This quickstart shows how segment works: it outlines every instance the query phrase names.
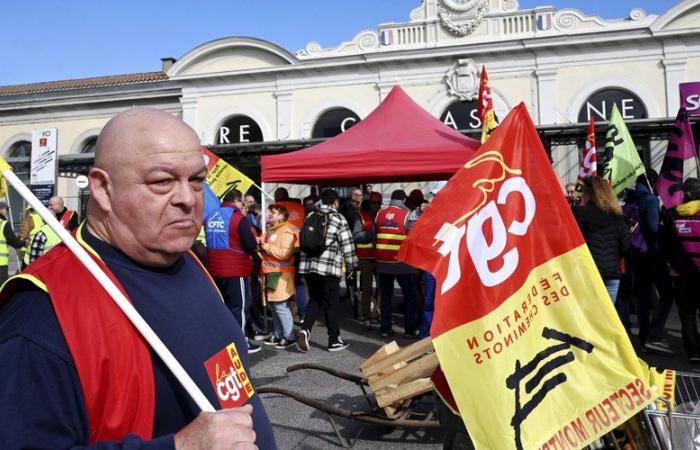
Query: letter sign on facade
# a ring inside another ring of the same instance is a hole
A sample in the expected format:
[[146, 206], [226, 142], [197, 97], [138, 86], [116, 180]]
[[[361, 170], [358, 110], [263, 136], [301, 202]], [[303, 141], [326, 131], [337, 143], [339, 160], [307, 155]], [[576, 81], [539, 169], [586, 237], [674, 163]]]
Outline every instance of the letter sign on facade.
[[476, 99], [471, 101], [456, 101], [450, 104], [440, 117], [440, 120], [446, 125], [451, 127], [456, 130], [469, 129], [481, 129], [481, 122], [477, 114], [477, 103]]
[[649, 118], [646, 107], [638, 96], [628, 91], [617, 88], [608, 88], [599, 91], [590, 96], [584, 103], [579, 111], [578, 120], [579, 123], [588, 123], [592, 117], [598, 122], [603, 121], [608, 121], [614, 104], [616, 103], [624, 120]]
[[360, 120], [359, 116], [352, 111], [346, 108], [333, 108], [323, 113], [318, 119], [314, 125], [312, 132], [312, 138], [331, 138], [346, 131], [359, 122]]
[[263, 138], [260, 126], [254, 120], [247, 116], [242, 115], [238, 115], [229, 118], [224, 121], [219, 128], [214, 143], [219, 145], [224, 144], [249, 143], [252, 142], [262, 142]]

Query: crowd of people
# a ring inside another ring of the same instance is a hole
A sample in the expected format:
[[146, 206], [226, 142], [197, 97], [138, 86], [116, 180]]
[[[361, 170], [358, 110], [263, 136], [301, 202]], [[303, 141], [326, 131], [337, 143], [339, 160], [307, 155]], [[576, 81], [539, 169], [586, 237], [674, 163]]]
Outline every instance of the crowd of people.
[[[428, 336], [434, 301], [435, 282], [432, 276], [398, 261], [398, 250], [428, 202], [420, 190], [414, 190], [408, 195], [402, 190], [395, 190], [385, 206], [382, 194], [366, 186], [348, 188], [348, 199], [340, 199], [336, 190], [327, 188], [319, 196], [314, 192], [302, 199], [290, 198], [287, 190], [281, 186], [274, 193], [274, 200], [263, 212], [255, 198], [234, 189], [226, 193], [218, 210], [207, 217], [204, 224], [204, 240], [196, 243], [195, 248], [223, 295], [225, 302], [248, 337], [248, 353], [261, 351], [261, 344], [282, 350], [295, 347], [302, 352], [309, 352], [311, 331], [319, 315], [323, 314], [328, 334], [327, 351], [338, 351], [349, 347], [340, 334], [340, 302], [348, 299], [352, 300], [355, 319], [370, 332], [378, 326], [381, 338], [389, 338], [396, 334], [393, 323], [394, 311], [399, 304], [403, 313], [403, 336], [409, 340]], [[394, 282], [399, 284], [403, 299], [397, 306], [393, 303]], [[264, 318], [268, 311], [272, 319], [272, 330], [268, 332]]]
[[700, 283], [700, 181], [696, 178], [687, 178], [683, 183], [684, 203], [674, 208], [664, 208], [654, 189], [658, 176], [652, 169], [637, 178], [634, 188], [626, 190], [619, 201], [607, 180], [596, 177], [584, 177], [582, 195], [577, 198], [574, 184], [565, 185], [566, 195], [598, 270], [627, 330], [631, 330], [631, 311], [636, 311], [638, 326], [638, 343], [643, 350], [668, 355], [674, 354], [665, 335], [666, 322], [675, 300], [679, 310], [684, 349], [690, 364], [700, 364], [700, 338], [698, 334], [698, 315]]

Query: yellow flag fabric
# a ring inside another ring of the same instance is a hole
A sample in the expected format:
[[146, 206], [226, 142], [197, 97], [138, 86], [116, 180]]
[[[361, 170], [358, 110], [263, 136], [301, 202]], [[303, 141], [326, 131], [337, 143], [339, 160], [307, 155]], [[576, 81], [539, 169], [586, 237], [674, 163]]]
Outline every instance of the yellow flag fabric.
[[244, 195], [254, 183], [253, 181], [237, 169], [226, 162], [204, 147], [203, 149], [204, 156], [208, 171], [206, 182], [217, 197], [220, 199], [229, 191], [233, 189], [237, 189]]
[[[640, 360], [640, 364], [649, 372], [649, 384], [656, 389], [657, 397], [662, 397], [669, 402], [672, 407], [675, 407], [676, 401], [675, 397], [676, 379], [676, 371], [669, 369], [661, 369], [654, 367], [650, 367], [642, 360]], [[659, 410], [667, 410], [665, 403], [657, 399], [656, 404]]]
[[0, 177], [0, 198], [2, 198], [6, 197], [8, 193], [7, 182], [5, 178], [1, 176]]
[[618, 194], [635, 183], [637, 176], [645, 173], [645, 169], [633, 140], [616, 104], [614, 103], [606, 136], [605, 153], [605, 160], [603, 172], [603, 177], [611, 181], [614, 192]]
[[649, 385], [649, 373], [640, 364], [564, 196], [552, 194], [560, 191], [559, 181], [551, 166], [524, 103], [510, 113], [476, 154], [448, 182], [414, 226], [401, 247], [398, 259], [432, 273], [436, 279], [435, 316], [430, 330], [433, 344], [456, 404], [477, 449], [506, 450], [580, 449], [633, 416], [656, 397]]
[[483, 122], [481, 142], [484, 143], [489, 137], [491, 133], [495, 130], [498, 125], [495, 118], [495, 114], [493, 108], [487, 110]]

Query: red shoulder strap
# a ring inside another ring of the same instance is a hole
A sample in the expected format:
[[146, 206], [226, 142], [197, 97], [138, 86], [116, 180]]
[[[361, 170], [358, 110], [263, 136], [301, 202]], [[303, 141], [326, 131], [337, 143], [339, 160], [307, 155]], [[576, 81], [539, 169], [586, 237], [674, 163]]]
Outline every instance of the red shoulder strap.
[[[106, 440], [120, 440], [129, 433], [133, 433], [146, 440], [152, 437], [155, 402], [155, 390], [151, 356], [146, 342], [100, 285], [65, 246], [61, 244], [32, 264], [21, 274], [10, 279], [0, 293], [0, 304], [21, 288], [22, 282], [30, 281], [49, 293], [58, 320], [76, 366], [82, 389], [90, 426], [90, 442]], [[96, 258], [95, 260], [120, 290], [126, 295], [122, 286], [102, 261]]]

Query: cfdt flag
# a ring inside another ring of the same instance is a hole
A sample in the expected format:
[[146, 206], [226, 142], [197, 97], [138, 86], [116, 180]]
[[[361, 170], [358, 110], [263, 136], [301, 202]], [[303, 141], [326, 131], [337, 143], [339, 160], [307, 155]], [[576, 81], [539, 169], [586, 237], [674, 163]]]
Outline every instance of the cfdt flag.
[[524, 104], [514, 109], [469, 162], [450, 179], [412, 229], [400, 250], [400, 259], [432, 273], [437, 279], [435, 313], [431, 334], [438, 358], [470, 435], [478, 449], [540, 449], [581, 448], [620, 424], [651, 402], [654, 396], [648, 385], [648, 373], [644, 373], [563, 195], [558, 181]]
[[669, 139], [667, 150], [665, 155], [656, 185], [658, 193], [663, 203], [666, 208], [672, 208], [681, 204], [683, 200], [683, 185], [684, 161], [692, 158], [696, 156], [695, 146], [691, 126], [688, 119], [688, 115], [685, 106], [681, 106]]
[[485, 142], [488, 138], [493, 130], [497, 127], [491, 91], [489, 85], [488, 75], [485, 66], [482, 66], [479, 93], [477, 107], [477, 114], [482, 124], [482, 134], [481, 143]]
[[633, 140], [616, 104], [614, 103], [606, 136], [605, 153], [605, 158], [603, 170], [603, 178], [610, 180], [614, 191], [617, 194], [635, 183], [637, 176], [645, 173], [645, 169]]
[[575, 192], [575, 197], [581, 197], [583, 190], [583, 178], [597, 175], [596, 143], [595, 140], [595, 122], [593, 117], [591, 117], [588, 129], [586, 142], [582, 154], [582, 158], [579, 167], [579, 172]]

